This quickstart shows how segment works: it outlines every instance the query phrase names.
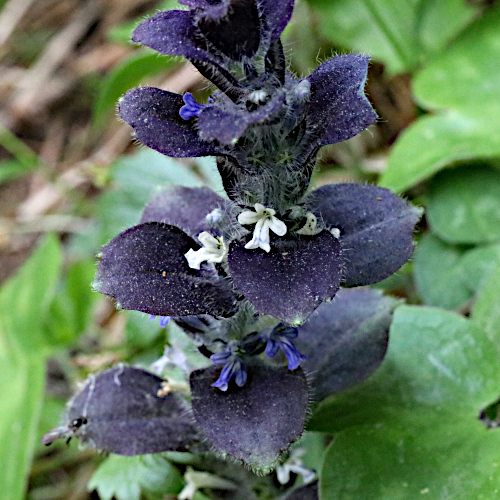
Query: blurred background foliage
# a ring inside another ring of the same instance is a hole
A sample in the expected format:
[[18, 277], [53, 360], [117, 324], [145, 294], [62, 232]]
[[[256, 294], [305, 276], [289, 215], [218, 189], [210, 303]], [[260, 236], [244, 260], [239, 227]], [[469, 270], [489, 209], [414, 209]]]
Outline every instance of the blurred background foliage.
[[[379, 183], [427, 209], [417, 235], [418, 245], [413, 260], [379, 286], [409, 303], [396, 311], [388, 357], [376, 375], [358, 386], [326, 400], [314, 413], [304, 443], [306, 464], [318, 470], [322, 499], [459, 498], [495, 498], [500, 488], [497, 401], [500, 392], [498, 354], [500, 320], [500, 5], [492, 0], [298, 0], [292, 22], [284, 32], [284, 44], [292, 70], [303, 76], [332, 54], [358, 51], [372, 56], [366, 92], [380, 117], [377, 124], [349, 141], [322, 149], [315, 175], [314, 184], [348, 181]], [[44, 448], [38, 441], [43, 432], [58, 424], [66, 401], [86, 374], [123, 361], [147, 366], [161, 355], [167, 334], [143, 314], [116, 312], [112, 302], [89, 289], [100, 247], [123, 229], [138, 222], [143, 205], [165, 184], [208, 185], [221, 192], [213, 158], [174, 160], [133, 144], [130, 128], [115, 117], [116, 99], [129, 88], [145, 83], [176, 92], [192, 91], [202, 99], [210, 93], [206, 83], [193, 67], [178, 58], [164, 57], [129, 42], [132, 29], [149, 14], [178, 6], [175, 0], [5, 0], [0, 3], [0, 453], [0, 498], [44, 500], [96, 498], [126, 500], [173, 498], [182, 489], [185, 466], [196, 464], [196, 457], [176, 454], [126, 458], [79, 450], [75, 443]], [[170, 342], [179, 334], [172, 325], [166, 331]]]

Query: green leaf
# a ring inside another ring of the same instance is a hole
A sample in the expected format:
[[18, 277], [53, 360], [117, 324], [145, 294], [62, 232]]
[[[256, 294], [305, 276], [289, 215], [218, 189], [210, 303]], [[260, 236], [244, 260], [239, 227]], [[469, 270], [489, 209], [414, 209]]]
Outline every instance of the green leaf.
[[3, 285], [0, 291], [0, 385], [2, 389], [0, 396], [0, 441], [2, 445], [0, 456], [0, 480], [3, 498], [14, 500], [23, 499], [27, 476], [37, 436], [37, 429], [44, 389], [45, 356], [50, 350], [41, 326], [48, 312], [55, 288], [61, 260], [59, 244], [55, 237], [50, 236], [45, 238], [19, 271]]
[[[48, 339], [42, 327], [54, 295], [61, 264], [61, 251], [59, 243], [55, 236], [47, 236], [18, 272], [9, 280], [5, 283], [0, 291], [0, 330], [7, 336], [5, 341], [9, 343], [14, 342], [24, 353], [36, 353], [40, 355], [48, 353]], [[7, 349], [11, 346], [7, 345]]]
[[177, 160], [168, 157], [149, 149], [141, 149], [137, 153], [120, 159], [113, 165], [111, 174], [113, 181], [112, 189], [98, 199], [98, 216], [101, 223], [101, 234], [99, 238], [101, 245], [123, 230], [138, 223], [146, 203], [163, 187], [170, 184], [174, 184], [194, 187], [203, 185], [201, 178], [195, 174], [191, 168]]
[[432, 231], [448, 242], [463, 244], [469, 244], [488, 243], [500, 240], [500, 171], [486, 166], [472, 166], [443, 171], [430, 183], [428, 203], [426, 211], [428, 220]]
[[92, 477], [88, 485], [88, 491], [97, 490], [100, 500], [110, 500], [114, 498], [118, 500], [140, 500], [141, 492], [145, 492], [162, 495], [175, 495], [182, 490], [182, 478], [179, 471], [167, 460], [160, 454], [153, 455], [129, 456], [110, 455], [98, 468]]
[[371, 54], [374, 58], [384, 62], [392, 73], [402, 72], [415, 64], [418, 54], [414, 26], [417, 0], [339, 0], [335, 2], [328, 0], [310, 0], [310, 2], [321, 14], [319, 27], [322, 34], [334, 43], [354, 50]]
[[459, 264], [462, 272], [463, 280], [468, 288], [475, 294], [481, 293], [485, 285], [491, 275], [500, 264], [500, 244], [494, 244], [492, 245], [480, 246], [467, 251], [463, 255]]
[[414, 69], [418, 63], [432, 53], [441, 49], [471, 22], [478, 8], [467, 5], [460, 0], [441, 0], [437, 2], [430, 0], [338, 0], [334, 2], [327, 0], [308, 0], [318, 11], [320, 33], [333, 42], [345, 48], [370, 54], [373, 58], [382, 62], [386, 65], [390, 73], [398, 73]]
[[352, 426], [378, 424], [388, 422], [398, 422], [402, 415], [419, 411], [426, 413], [428, 417], [450, 411], [467, 413], [472, 422], [476, 420], [480, 410], [497, 398], [500, 385], [500, 374], [496, 369], [498, 362], [496, 347], [473, 322], [454, 313], [428, 307], [414, 306], [400, 306], [395, 312], [390, 332], [390, 339], [388, 352], [379, 370], [370, 378], [351, 389], [330, 397], [320, 405], [309, 424], [309, 430], [328, 432], [335, 432]]
[[431, 499], [454, 498], [494, 498], [500, 486], [498, 452], [500, 433], [485, 428], [478, 418], [480, 410], [497, 398], [500, 378], [497, 368], [498, 356], [496, 346], [472, 321], [452, 313], [426, 307], [402, 306], [395, 311], [388, 353], [379, 371], [357, 387], [326, 400], [313, 417], [310, 428], [338, 433], [326, 454], [320, 482], [322, 499], [357, 499], [416, 498], [422, 495]]
[[405, 415], [396, 423], [347, 430], [339, 435], [327, 451], [321, 476], [320, 489], [322, 500], [352, 499], [359, 500], [413, 499], [420, 498], [431, 500], [456, 499], [496, 499], [500, 486], [498, 449], [500, 445], [500, 433], [488, 429], [476, 419], [469, 418], [461, 412], [449, 412], [438, 418], [421, 412], [413, 415]]
[[401, 192], [430, 177], [444, 167], [454, 162], [463, 161], [477, 158], [482, 159], [497, 158], [500, 154], [500, 111], [490, 112], [481, 109], [482, 116], [464, 115], [461, 111], [451, 110], [441, 114], [429, 115], [419, 118], [403, 132], [394, 145], [389, 156], [387, 168], [380, 178], [379, 184], [396, 192]]
[[500, 66], [494, 63], [500, 56], [500, 8], [497, 6], [491, 9], [463, 32], [446, 51], [442, 52], [436, 57], [415, 77], [413, 89], [419, 104], [428, 109], [449, 108], [460, 110], [475, 111], [477, 106], [483, 109], [500, 109], [498, 98], [500, 90]]
[[94, 105], [93, 118], [93, 123], [95, 127], [102, 127], [109, 113], [116, 108], [120, 96], [130, 89], [137, 86], [145, 77], [156, 75], [169, 68], [175, 63], [176, 59], [163, 57], [158, 53], [146, 48], [138, 50], [128, 57], [114, 68], [107, 77], [103, 80], [102, 85]]
[[417, 29], [421, 46], [430, 53], [434, 53], [444, 48], [456, 36], [473, 21], [479, 10], [479, 6], [459, 0], [423, 0], [420, 4], [419, 11], [417, 17]]
[[[0, 381], [2, 389], [0, 397], [0, 406], [2, 410], [0, 416], [0, 441], [2, 448], [0, 455], [0, 483], [2, 487], [0, 497], [9, 500], [22, 500], [25, 496], [26, 483], [35, 445], [39, 438], [37, 434], [38, 424], [42, 403], [44, 389], [45, 369], [44, 358], [36, 353], [26, 353], [17, 346], [10, 345], [8, 350], [4, 350], [5, 345], [0, 345]], [[0, 330], [0, 344], [5, 340], [6, 333]]]
[[474, 307], [472, 314], [472, 320], [477, 326], [485, 331], [489, 339], [499, 346], [500, 336], [500, 265], [498, 265], [490, 275], [482, 290], [482, 292]]
[[443, 51], [416, 76], [413, 89], [416, 99], [422, 107], [438, 111], [435, 115], [422, 117], [410, 126], [397, 140], [390, 155], [387, 169], [381, 179], [381, 185], [397, 191], [402, 191], [429, 177], [445, 166], [455, 162], [475, 158], [490, 158], [500, 156], [500, 70], [499, 65], [493, 62], [500, 59], [500, 7], [491, 9], [473, 24], [444, 51]]
[[425, 304], [442, 307], [446, 309], [456, 309], [472, 297], [472, 292], [465, 279], [463, 269], [460, 265], [461, 260], [464, 253], [464, 249], [446, 243], [431, 233], [427, 233], [420, 240], [413, 255], [415, 279], [418, 291]]

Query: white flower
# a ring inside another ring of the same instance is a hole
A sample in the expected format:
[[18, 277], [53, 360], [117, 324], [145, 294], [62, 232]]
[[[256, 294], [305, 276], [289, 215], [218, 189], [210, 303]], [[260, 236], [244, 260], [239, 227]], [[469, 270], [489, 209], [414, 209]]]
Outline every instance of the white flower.
[[306, 468], [301, 459], [305, 452], [305, 450], [301, 448], [295, 448], [292, 452], [289, 458], [281, 465], [276, 468], [277, 478], [280, 484], [287, 484], [290, 479], [290, 473], [292, 472], [298, 475], [302, 476], [304, 483], [307, 484], [313, 480], [316, 474], [313, 470]]
[[306, 235], [313, 235], [318, 234], [321, 230], [322, 229], [317, 227], [317, 217], [311, 212], [307, 214], [306, 222], [304, 225], [300, 230], [296, 231], [297, 234]]
[[256, 224], [253, 234], [253, 238], [245, 246], [246, 249], [255, 249], [260, 248], [268, 252], [270, 251], [269, 229], [279, 236], [283, 236], [287, 232], [287, 228], [284, 222], [275, 217], [275, 210], [263, 206], [262, 204], [256, 203], [255, 205], [255, 212], [248, 210], [239, 214], [238, 218], [238, 222], [243, 225]]
[[227, 247], [222, 236], [215, 237], [205, 231], [198, 235], [198, 240], [204, 245], [198, 250], [191, 249], [185, 254], [189, 267], [196, 269], [200, 269], [201, 262], [215, 263], [219, 263], [223, 261], [227, 254]]
[[210, 473], [196, 471], [191, 467], [188, 466], [184, 478], [186, 484], [182, 491], [179, 494], [177, 498], [180, 500], [192, 500], [196, 492], [197, 491], [202, 488], [212, 488], [228, 490], [236, 490], [237, 488], [235, 483]]

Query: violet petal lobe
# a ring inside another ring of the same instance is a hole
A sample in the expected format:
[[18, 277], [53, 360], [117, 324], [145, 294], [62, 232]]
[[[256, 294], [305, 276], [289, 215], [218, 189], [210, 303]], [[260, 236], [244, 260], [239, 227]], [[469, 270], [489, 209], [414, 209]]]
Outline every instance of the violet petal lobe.
[[136, 138], [145, 145], [163, 154], [174, 157], [192, 157], [222, 154], [225, 150], [201, 139], [194, 126], [195, 118], [186, 121], [180, 117], [179, 110], [184, 104], [182, 96], [163, 90], [151, 87], [139, 87], [129, 91], [119, 100], [119, 108], [120, 116], [134, 128]]
[[318, 402], [330, 395], [346, 389], [366, 378], [378, 368], [384, 358], [388, 343], [388, 337], [393, 311], [400, 302], [392, 297], [387, 297], [375, 289], [341, 289], [331, 303], [322, 303], [303, 325], [298, 327], [299, 334], [295, 342], [298, 349], [308, 356], [301, 364], [304, 370], [312, 375], [310, 381], [314, 400]]
[[195, 188], [191, 188], [179, 186], [175, 186], [164, 189], [149, 202], [144, 211], [141, 219], [141, 223], [150, 222], [160, 222], [178, 227], [191, 237], [195, 237], [204, 231], [209, 231], [210, 227], [206, 220], [206, 216], [211, 213], [214, 209], [221, 208], [223, 211], [225, 206], [228, 202], [207, 187]]
[[331, 58], [320, 65], [307, 79], [311, 85], [311, 96], [307, 108], [307, 120], [311, 133], [319, 146], [344, 141], [354, 136], [369, 126], [376, 120], [377, 116], [364, 93], [364, 87], [367, 75], [367, 70], [369, 58], [358, 54], [348, 54]]
[[340, 232], [340, 239], [345, 259], [346, 273], [343, 281], [346, 286], [359, 286], [371, 284], [381, 281], [395, 272], [408, 260], [413, 250], [412, 236], [415, 225], [421, 217], [421, 210], [409, 204], [401, 198], [394, 195], [387, 189], [373, 186], [349, 183], [323, 186], [312, 192], [308, 203], [312, 211], [330, 228], [338, 228]]
[[191, 269], [184, 255], [191, 248], [196, 249], [200, 246], [190, 237], [177, 227], [161, 223], [149, 222], [131, 228], [121, 233], [103, 248], [101, 258], [93, 285], [97, 291], [114, 297], [120, 307], [162, 316], [176, 316], [206, 314], [217, 316], [229, 316], [235, 311], [235, 297], [226, 282], [217, 278], [214, 271]]
[[244, 387], [238, 387], [233, 381], [226, 392], [210, 386], [218, 376], [221, 369], [215, 366], [192, 372], [190, 379], [193, 413], [197, 423], [215, 450], [240, 460], [258, 471], [267, 472], [275, 466], [280, 453], [288, 449], [291, 443], [300, 437], [303, 431], [308, 405], [308, 389], [305, 376], [300, 369], [291, 372], [284, 367], [272, 367], [257, 362], [248, 366], [248, 379]]
[[162, 387], [162, 379], [142, 369], [120, 365], [94, 375], [90, 375], [84, 386], [70, 401], [64, 418], [65, 424], [61, 427], [49, 432], [58, 431], [60, 438], [77, 437], [86, 445], [121, 455], [134, 455], [167, 451], [187, 451], [200, 437], [194, 426], [186, 405], [175, 393], [165, 393]]
[[228, 263], [234, 283], [241, 293], [257, 308], [260, 313], [274, 316], [287, 323], [300, 325], [316, 308], [320, 303], [333, 297], [338, 289], [342, 273], [343, 260], [339, 241], [326, 230], [314, 236], [299, 239], [287, 236], [274, 239], [271, 243], [271, 251], [268, 253], [261, 250], [248, 250], [244, 248], [245, 240], [231, 242], [228, 258]]

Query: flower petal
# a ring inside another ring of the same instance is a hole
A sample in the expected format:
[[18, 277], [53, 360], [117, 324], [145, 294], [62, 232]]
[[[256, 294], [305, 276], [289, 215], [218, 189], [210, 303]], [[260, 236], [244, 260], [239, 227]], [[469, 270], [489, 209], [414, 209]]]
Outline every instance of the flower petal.
[[185, 405], [175, 393], [161, 395], [162, 379], [141, 369], [120, 365], [95, 375], [90, 375], [84, 387], [70, 402], [64, 419], [65, 425], [60, 428], [58, 437], [78, 437], [82, 443], [106, 451], [128, 456], [166, 451], [185, 451], [200, 438], [191, 421]]
[[207, 271], [190, 269], [184, 254], [192, 248], [200, 248], [195, 241], [179, 229], [173, 226], [154, 222], [150, 222], [133, 227], [120, 234], [104, 247], [94, 283], [95, 289], [116, 299], [120, 307], [162, 316], [177, 316], [207, 314], [218, 316], [229, 316], [235, 311], [235, 297], [225, 282]]
[[307, 106], [308, 124], [319, 145], [331, 144], [346, 140], [354, 136], [376, 121], [377, 115], [364, 94], [364, 87], [367, 75], [368, 57], [357, 54], [348, 54], [331, 58], [319, 66], [307, 79], [311, 84], [311, 96]]
[[296, 324], [302, 323], [322, 301], [331, 299], [338, 289], [341, 277], [342, 262], [340, 243], [327, 230], [314, 236], [297, 239], [287, 236], [274, 240], [269, 253], [259, 251], [250, 251], [244, 248], [245, 241], [232, 241], [228, 256], [228, 263], [234, 283], [239, 290], [261, 313], [274, 316], [287, 323]]
[[227, 391], [223, 392], [210, 387], [217, 377], [220, 369], [214, 366], [192, 372], [190, 379], [193, 413], [197, 422], [214, 448], [221, 453], [226, 453], [261, 472], [267, 472], [275, 465], [280, 453], [286, 450], [292, 442], [299, 438], [303, 431], [308, 404], [308, 392], [307, 383], [303, 371], [299, 369], [291, 373], [284, 367], [271, 367], [259, 363], [247, 366], [248, 379], [245, 385], [239, 389], [234, 382], [230, 382]]
[[187, 121], [181, 118], [179, 112], [184, 103], [182, 96], [152, 87], [140, 87], [129, 91], [119, 100], [119, 108], [120, 116], [135, 129], [136, 138], [147, 146], [166, 155], [176, 157], [192, 157], [223, 154], [226, 150], [222, 147], [218, 147], [214, 144], [201, 140], [193, 125], [194, 119]]
[[300, 351], [307, 355], [307, 359], [300, 364], [311, 376], [311, 385], [316, 403], [320, 401], [331, 394], [344, 390], [368, 377], [376, 370], [384, 358], [387, 348], [389, 331], [393, 310], [401, 302], [391, 297], [385, 297], [379, 290], [363, 289], [341, 289], [332, 302], [320, 305], [304, 324], [298, 327], [299, 335], [294, 342]]
[[180, 228], [190, 236], [194, 237], [205, 231], [209, 231], [210, 227], [206, 220], [207, 215], [217, 208], [225, 208], [229, 203], [207, 187], [195, 188], [190, 188], [179, 186], [165, 188], [149, 202], [144, 211], [141, 219], [141, 223], [148, 222], [160, 222], [173, 225]]
[[347, 286], [355, 286], [366, 285], [378, 282], [396, 272], [409, 258], [413, 250], [412, 236], [415, 225], [421, 217], [421, 210], [409, 204], [386, 189], [378, 187], [353, 183], [323, 186], [312, 193], [308, 203], [314, 213], [322, 218], [326, 225], [340, 229], [340, 239], [345, 256], [346, 270], [344, 281]]

